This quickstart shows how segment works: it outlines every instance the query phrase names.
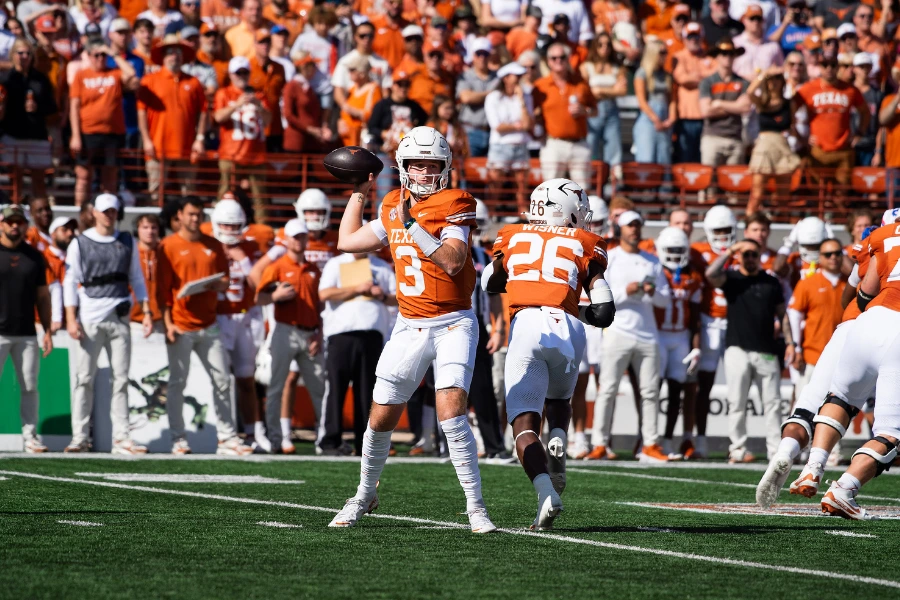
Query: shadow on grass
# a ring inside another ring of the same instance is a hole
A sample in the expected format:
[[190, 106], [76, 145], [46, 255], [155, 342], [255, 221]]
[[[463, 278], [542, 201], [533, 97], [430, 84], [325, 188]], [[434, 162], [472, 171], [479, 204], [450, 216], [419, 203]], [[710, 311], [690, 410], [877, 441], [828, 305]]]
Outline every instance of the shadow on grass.
[[131, 515], [152, 514], [149, 512], [141, 512], [126, 510], [72, 510], [50, 511], [32, 511], [25, 510], [21, 511], [0, 511], [0, 515], [53, 515], [57, 516], [80, 515], [93, 515], [126, 514]]

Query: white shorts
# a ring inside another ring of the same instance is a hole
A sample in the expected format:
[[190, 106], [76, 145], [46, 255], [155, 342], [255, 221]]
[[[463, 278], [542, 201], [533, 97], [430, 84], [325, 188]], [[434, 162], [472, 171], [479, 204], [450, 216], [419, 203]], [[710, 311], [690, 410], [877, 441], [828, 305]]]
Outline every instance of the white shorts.
[[399, 316], [389, 340], [383, 349], [376, 368], [376, 381], [373, 393], [374, 402], [385, 405], [406, 403], [422, 381], [429, 366], [434, 362], [435, 372], [435, 389], [460, 388], [468, 393], [471, 381], [479, 333], [473, 311], [462, 312], [456, 319], [438, 326], [418, 327], [416, 320], [408, 320]]
[[701, 327], [700, 331], [701, 345], [701, 355], [698, 367], [698, 371], [711, 372], [716, 372], [719, 362], [723, 359], [725, 348], [725, 336], [727, 325], [727, 319], [719, 318], [713, 318], [705, 314], [701, 314]]
[[685, 330], [680, 332], [659, 331], [658, 336], [660, 353], [660, 378], [670, 379], [683, 384], [687, 379], [687, 365], [681, 361], [690, 353], [690, 332]]
[[585, 351], [585, 328], [579, 319], [559, 309], [543, 307], [523, 310], [516, 314], [511, 324], [510, 338], [505, 367], [505, 375], [507, 418], [510, 424], [519, 415], [530, 412], [542, 415], [545, 399], [567, 400], [572, 397], [577, 381], [579, 359]]
[[264, 340], [264, 324], [259, 307], [253, 307], [248, 312], [228, 315], [217, 315], [217, 321], [220, 331], [221, 340], [229, 356], [233, 373], [236, 378], [254, 377], [256, 356]]
[[[875, 418], [874, 435], [881, 433], [900, 438], [900, 313], [881, 306], [876, 306], [866, 311], [855, 320], [856, 324], [848, 334], [839, 363], [839, 368], [835, 370], [829, 389], [834, 395], [857, 408], [862, 409], [874, 386], [876, 387]], [[879, 424], [879, 413], [883, 418]]]
[[579, 374], [588, 374], [592, 367], [597, 374], [599, 368], [602, 349], [603, 330], [598, 328], [584, 323], [584, 327], [586, 342], [586, 346], [579, 364]]

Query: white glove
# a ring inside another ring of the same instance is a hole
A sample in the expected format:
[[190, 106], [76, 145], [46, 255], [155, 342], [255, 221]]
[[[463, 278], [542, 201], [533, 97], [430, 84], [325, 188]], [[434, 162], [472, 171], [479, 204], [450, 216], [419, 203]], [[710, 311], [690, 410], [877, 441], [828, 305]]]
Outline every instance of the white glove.
[[682, 364], [688, 365], [687, 370], [688, 375], [693, 375], [696, 371], [699, 364], [701, 353], [700, 349], [695, 348], [690, 351], [688, 355], [682, 360]]

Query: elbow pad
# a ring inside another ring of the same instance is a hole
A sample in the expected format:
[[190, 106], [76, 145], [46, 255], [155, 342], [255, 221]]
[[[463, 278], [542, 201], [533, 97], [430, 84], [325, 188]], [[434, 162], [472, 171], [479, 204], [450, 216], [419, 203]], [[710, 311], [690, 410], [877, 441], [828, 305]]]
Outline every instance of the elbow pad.
[[857, 305], [861, 312], [865, 311], [868, 304], [873, 300], [875, 296], [871, 296], [862, 291], [861, 287], [857, 292]]

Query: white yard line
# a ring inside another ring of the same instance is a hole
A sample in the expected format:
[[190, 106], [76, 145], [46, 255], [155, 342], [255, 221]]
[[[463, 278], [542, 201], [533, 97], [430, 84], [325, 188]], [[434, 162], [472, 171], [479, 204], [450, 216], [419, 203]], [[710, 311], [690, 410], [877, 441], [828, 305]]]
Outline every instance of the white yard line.
[[277, 528], [302, 528], [304, 525], [296, 524], [292, 524], [282, 523], [274, 521], [261, 521], [256, 523], [257, 525], [270, 527]]
[[127, 482], [152, 483], [205, 483], [228, 484], [304, 484], [303, 480], [283, 480], [256, 475], [220, 475], [198, 474], [163, 474], [141, 473], [105, 473], [77, 472], [76, 477], [98, 478], [110, 481]]
[[99, 527], [103, 525], [102, 523], [98, 523], [85, 521], [69, 520], [59, 520], [58, 523], [84, 527]]
[[[900, 581], [888, 580], [842, 573], [776, 565], [725, 558], [613, 543], [520, 529], [498, 529], [503, 533], [608, 549], [724, 565], [797, 574], [900, 589]], [[0, 471], [0, 475], [16, 476], [47, 481], [82, 484], [163, 494], [268, 506], [273, 506], [320, 512], [336, 513], [338, 509], [276, 501], [263, 500], [167, 489], [128, 485], [118, 483], [42, 475], [12, 471]], [[368, 515], [375, 518], [457, 529], [468, 529], [468, 525], [412, 517], [380, 514]]]
[[859, 538], [877, 538], [877, 536], [872, 534], [859, 533], [843, 530], [829, 530], [824, 532], [824, 533], [832, 535], [848, 537]]

